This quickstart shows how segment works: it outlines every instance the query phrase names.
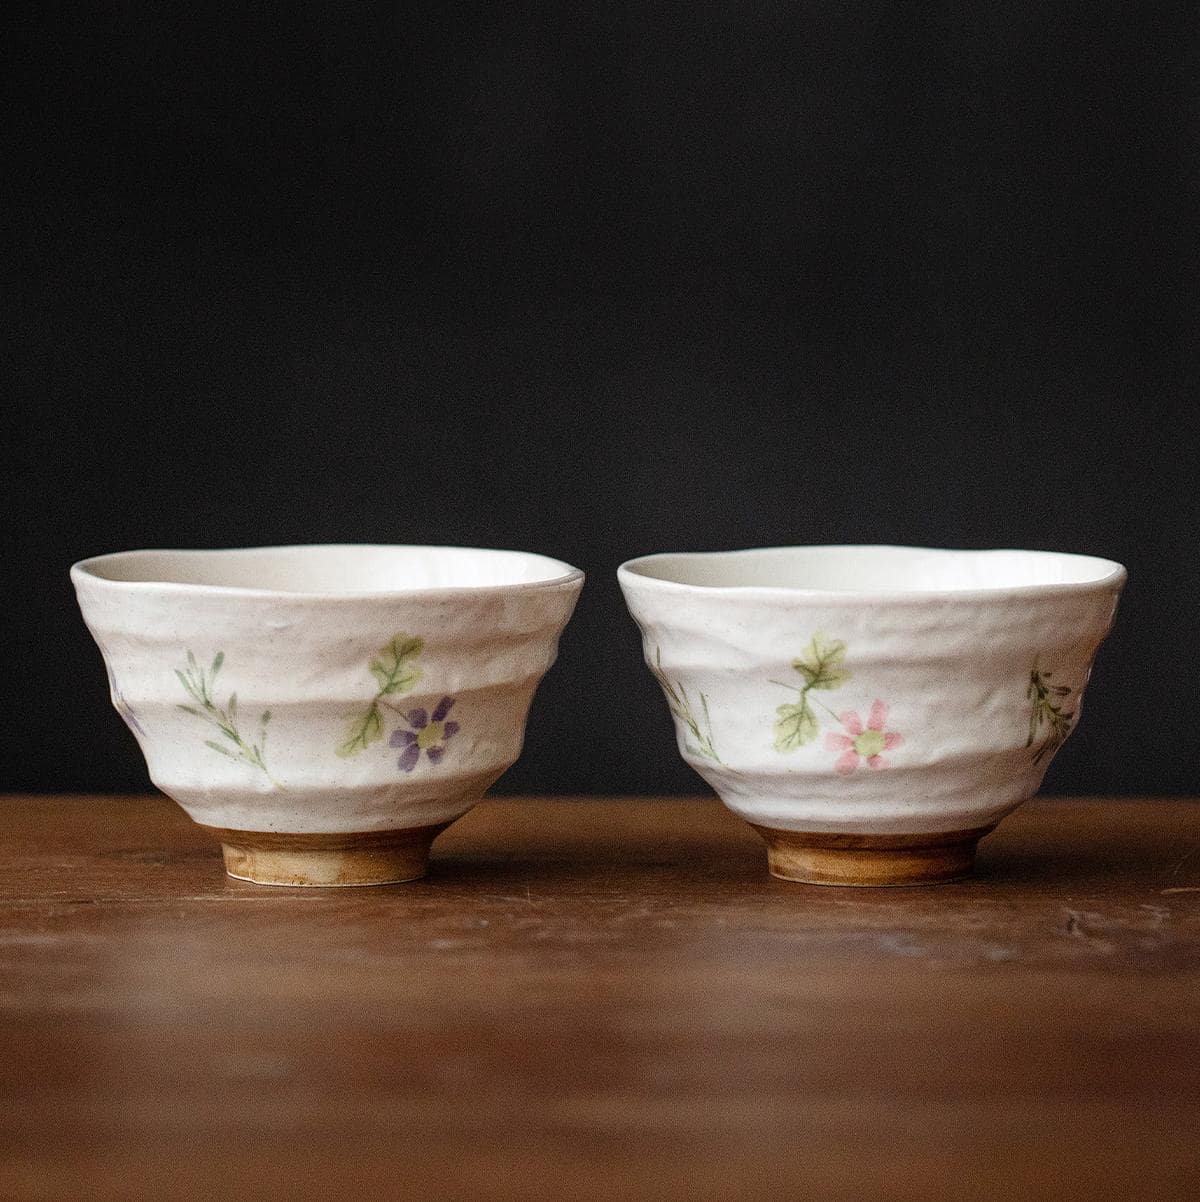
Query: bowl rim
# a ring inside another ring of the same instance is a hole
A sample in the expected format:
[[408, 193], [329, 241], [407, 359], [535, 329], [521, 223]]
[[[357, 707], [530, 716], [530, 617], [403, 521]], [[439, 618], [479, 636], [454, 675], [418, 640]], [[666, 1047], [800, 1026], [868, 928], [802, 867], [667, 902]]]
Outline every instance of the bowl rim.
[[[795, 601], [835, 601], [839, 603], [868, 606], [899, 602], [918, 602], [936, 599], [940, 602], [993, 600], [1011, 596], [1051, 596], [1120, 591], [1129, 576], [1124, 565], [1102, 557], [1077, 553], [1001, 547], [985, 548], [952, 548], [882, 543], [878, 544], [789, 544], [711, 551], [656, 552], [622, 562], [616, 574], [622, 587], [692, 596], [776, 599], [785, 597]], [[964, 589], [943, 588], [874, 590], [808, 588], [790, 585], [726, 585], [692, 584], [644, 574], [640, 568], [661, 560], [699, 560], [748, 556], [781, 551], [827, 551], [867, 552], [884, 551], [908, 551], [953, 556], [983, 557], [994, 554], [1017, 554], [1061, 560], [1087, 561], [1109, 570], [1092, 580], [1001, 585]]]
[[[149, 547], [106, 553], [79, 560], [70, 567], [72, 582], [114, 591], [157, 592], [180, 595], [323, 602], [362, 601], [420, 597], [523, 593], [581, 585], [586, 574], [564, 561], [532, 551], [444, 544], [301, 543], [221, 548], [185, 548]], [[162, 580], [117, 580], [98, 574], [95, 568], [108, 562], [163, 555], [233, 557], [280, 551], [321, 551], [325, 550], [406, 551], [451, 551], [524, 558], [541, 562], [549, 569], [559, 569], [559, 574], [538, 580], [474, 585], [454, 585], [350, 591], [296, 590]]]

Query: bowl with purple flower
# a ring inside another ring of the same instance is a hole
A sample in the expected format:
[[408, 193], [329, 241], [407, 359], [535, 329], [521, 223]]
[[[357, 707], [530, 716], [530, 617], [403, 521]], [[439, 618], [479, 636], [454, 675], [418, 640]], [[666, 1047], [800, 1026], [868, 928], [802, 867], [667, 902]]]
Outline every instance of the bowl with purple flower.
[[575, 607], [584, 575], [566, 563], [533, 553], [456, 547], [335, 545], [200, 551], [143, 550], [99, 556], [74, 565], [72, 575], [83, 616], [102, 652], [114, 706], [142, 748], [152, 780], [220, 841], [229, 875], [269, 885], [362, 885], [414, 879], [425, 873], [432, 839], [475, 804], [520, 753], [533, 692], [556, 658], [558, 639]]

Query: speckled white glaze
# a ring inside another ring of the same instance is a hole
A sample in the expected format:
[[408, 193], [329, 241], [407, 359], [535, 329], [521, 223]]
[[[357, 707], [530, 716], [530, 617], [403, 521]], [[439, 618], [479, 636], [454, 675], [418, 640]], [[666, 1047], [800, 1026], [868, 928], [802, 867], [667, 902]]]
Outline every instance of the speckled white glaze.
[[[135, 551], [87, 559], [71, 569], [81, 611], [108, 665], [114, 702], [139, 740], [153, 782], [205, 826], [241, 831], [312, 834], [401, 830], [452, 821], [464, 813], [519, 755], [533, 692], [556, 656], [557, 642], [578, 598], [584, 575], [565, 563], [528, 553], [460, 548], [348, 545], [263, 548], [217, 551]], [[420, 734], [404, 715], [423, 709], [431, 716], [443, 698], [452, 699], [453, 738], [446, 735], [436, 763], [425, 748], [406, 771], [399, 762], [406, 748], [391, 741], [399, 730]], [[383, 698], [371, 665], [397, 635], [421, 643], [403, 688]], [[379, 731], [352, 754], [339, 754], [347, 733], [378, 699]], [[206, 678], [221, 655], [208, 712], [188, 694], [189, 652]], [[243, 745], [250, 749], [266, 731], [261, 766], [216, 725], [216, 713], [228, 714], [233, 692]]]
[[[620, 585], [643, 635], [645, 658], [671, 691], [680, 752], [732, 810], [758, 826], [783, 831], [883, 835], [938, 833], [988, 827], [1036, 792], [1056, 747], [1049, 724], [1031, 731], [1031, 676], [1036, 667], [1051, 695], [1074, 728], [1095, 653], [1110, 629], [1126, 573], [1118, 563], [1086, 556], [1018, 551], [957, 551], [877, 546], [772, 548], [732, 552], [653, 555], [630, 561], [619, 569]], [[828, 647], [840, 644], [833, 687], [810, 688], [807, 741], [781, 751], [776, 745], [781, 707], [798, 704], [815, 635]], [[680, 710], [698, 724], [699, 741]]]

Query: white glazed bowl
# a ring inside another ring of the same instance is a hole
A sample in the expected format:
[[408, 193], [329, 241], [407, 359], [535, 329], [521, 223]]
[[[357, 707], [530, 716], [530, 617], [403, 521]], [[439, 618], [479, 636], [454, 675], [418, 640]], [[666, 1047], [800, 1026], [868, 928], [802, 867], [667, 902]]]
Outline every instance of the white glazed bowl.
[[432, 838], [472, 806], [520, 753], [529, 706], [582, 589], [583, 574], [565, 563], [530, 553], [448, 547], [342, 545], [203, 551], [144, 550], [101, 556], [77, 563], [71, 572], [83, 616], [105, 658], [114, 704], [138, 738], [153, 781], [222, 842], [229, 874], [265, 883], [322, 885], [383, 883], [423, 875]]
[[970, 870], [977, 841], [1038, 788], [1053, 754], [1074, 727], [1095, 654], [1111, 627], [1126, 573], [1118, 563], [1092, 557], [1029, 551], [953, 551], [884, 546], [816, 546], [648, 556], [623, 564], [618, 576], [630, 610], [642, 631], [646, 660], [662, 686], [675, 720], [680, 752], [732, 810], [754, 825], [768, 842], [769, 867], [776, 876], [819, 883], [894, 884], [951, 879]]

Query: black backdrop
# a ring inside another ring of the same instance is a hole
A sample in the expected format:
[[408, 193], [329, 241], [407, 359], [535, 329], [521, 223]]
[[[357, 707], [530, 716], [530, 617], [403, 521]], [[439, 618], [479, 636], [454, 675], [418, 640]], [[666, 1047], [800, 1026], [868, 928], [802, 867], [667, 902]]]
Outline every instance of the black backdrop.
[[1198, 167], [1197, 19], [1193, 5], [1021, 2], [996, 5], [865, 3], [399, 6], [347, 4], [74, 3], [7, 6], [5, 171], [19, 202], [5, 233], [4, 327], [10, 336], [5, 578], [6, 789], [132, 789], [146, 784], [135, 745], [108, 707], [102, 665], [76, 614], [65, 570], [82, 555], [145, 545], [214, 546], [303, 541], [456, 542], [543, 550], [583, 566], [591, 581], [536, 705], [524, 756], [504, 787], [561, 792], [693, 790], [612, 576], [621, 559], [651, 550], [858, 541], [1081, 550], [1125, 561], [1132, 577], [1115, 635], [1100, 659], [1083, 725], [1051, 771], [1052, 790], [1176, 793], [1196, 789], [1197, 435], [1195, 388]]

